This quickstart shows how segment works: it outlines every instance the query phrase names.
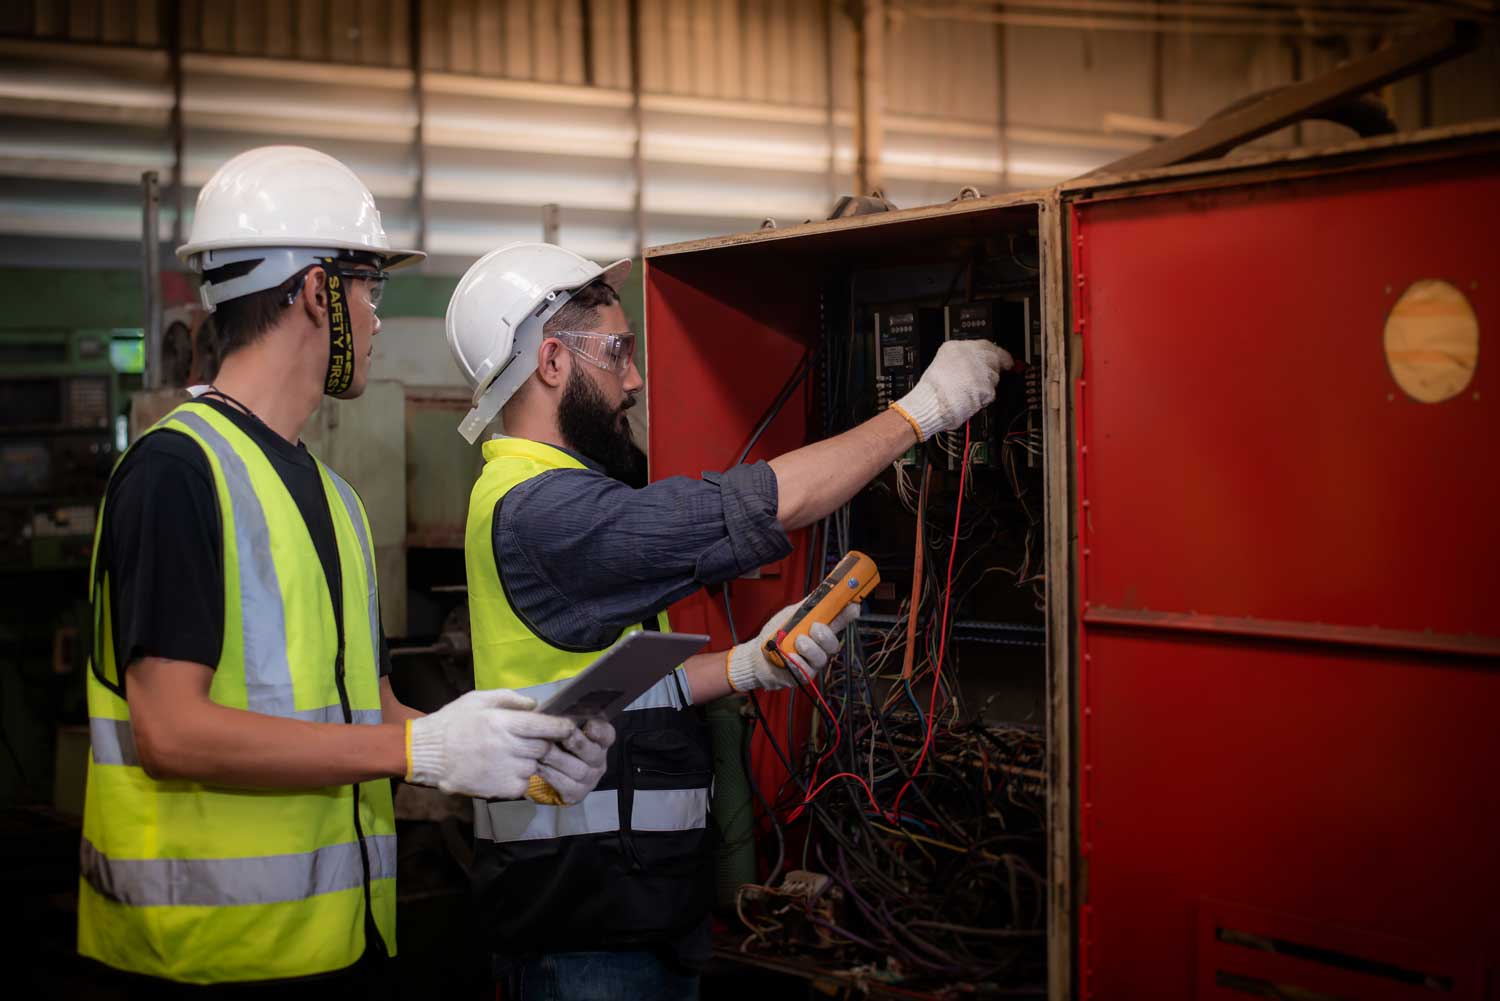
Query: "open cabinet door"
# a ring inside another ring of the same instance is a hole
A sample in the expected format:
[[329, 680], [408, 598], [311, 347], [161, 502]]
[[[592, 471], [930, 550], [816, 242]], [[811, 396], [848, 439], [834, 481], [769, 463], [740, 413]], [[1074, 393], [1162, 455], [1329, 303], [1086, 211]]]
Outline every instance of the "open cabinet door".
[[1102, 182], [1066, 193], [1072, 334], [1082, 362], [1075, 383], [1078, 610], [1078, 996], [1085, 998], [1496, 998], [1500, 948], [1500, 630], [1500, 161], [1493, 135], [1462, 142], [1391, 144], [1333, 159], [1169, 172], [1151, 182]]

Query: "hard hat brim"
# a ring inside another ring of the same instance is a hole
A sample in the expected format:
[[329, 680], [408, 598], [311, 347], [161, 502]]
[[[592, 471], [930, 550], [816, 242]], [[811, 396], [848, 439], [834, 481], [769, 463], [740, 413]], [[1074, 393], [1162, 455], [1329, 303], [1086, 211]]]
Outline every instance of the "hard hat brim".
[[427, 254], [423, 251], [385, 249], [362, 244], [345, 243], [322, 240], [305, 240], [266, 237], [236, 238], [185, 244], [176, 249], [175, 255], [186, 264], [196, 254], [214, 250], [266, 247], [306, 247], [318, 249], [340, 250], [380, 255], [385, 270], [394, 270], [415, 264], [426, 258]]
[[632, 270], [632, 261], [628, 259], [622, 259], [605, 267], [600, 277], [613, 289], [618, 293], [626, 282]]

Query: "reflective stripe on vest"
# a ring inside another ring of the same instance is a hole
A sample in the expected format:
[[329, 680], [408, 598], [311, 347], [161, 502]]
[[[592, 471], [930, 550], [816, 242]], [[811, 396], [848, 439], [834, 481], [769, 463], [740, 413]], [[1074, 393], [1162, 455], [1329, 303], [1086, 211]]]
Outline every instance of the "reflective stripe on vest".
[[[304, 853], [229, 859], [110, 859], [100, 853], [86, 837], [81, 846], [82, 876], [99, 892], [110, 899], [134, 907], [181, 906], [234, 906], [279, 903], [360, 887], [364, 877], [360, 845], [356, 840]], [[396, 875], [396, 835], [379, 835], [364, 839], [370, 851], [371, 879], [394, 879]]]
[[363, 511], [351, 486], [341, 477], [332, 470], [320, 463], [320, 469], [334, 485], [340, 497], [357, 536], [369, 586], [367, 590], [367, 604], [371, 643], [371, 649], [377, 656], [381, 646], [381, 629], [375, 568], [373, 562], [373, 549], [367, 532]]
[[[496, 842], [514, 842], [613, 832], [620, 828], [618, 790], [590, 792], [581, 803], [565, 807], [541, 805], [528, 800], [484, 802], [475, 814], [475, 835], [480, 839]], [[690, 789], [636, 790], [632, 793], [631, 830], [656, 832], [704, 829], [711, 789], [703, 787]]]
[[[89, 717], [92, 759], [95, 764], [141, 766], [130, 721], [103, 717]], [[333, 723], [345, 722], [341, 705], [330, 705], [311, 710], [295, 710], [287, 717], [310, 722]], [[383, 721], [381, 709], [357, 709], [351, 711], [353, 724], [379, 724]]]
[[[670, 708], [679, 709], [687, 707], [679, 693], [679, 685], [682, 692], [688, 691], [685, 673], [680, 666], [672, 675], [663, 678], [625, 708], [625, 712], [659, 708]], [[536, 685], [513, 689], [517, 693], [534, 699], [540, 705], [544, 704], [557, 692], [563, 689], [572, 679], [568, 678]]]
[[[618, 831], [620, 826], [618, 792], [612, 790], [589, 793], [581, 803], [564, 807], [539, 805], [528, 800], [502, 801], [475, 800], [475, 837], [498, 842], [533, 840]], [[631, 830], [643, 831], [673, 831], [705, 828], [710, 789], [699, 788], [678, 790], [638, 790], [633, 793]], [[623, 710], [627, 712], [659, 708], [686, 708], [678, 693], [678, 684], [687, 685], [681, 667], [677, 669], [678, 678], [665, 677]], [[542, 703], [572, 679], [565, 679], [516, 690]]]
[[265, 514], [244, 462], [232, 446], [203, 416], [180, 410], [170, 417], [197, 432], [213, 451], [220, 464], [232, 500], [234, 533], [238, 558], [247, 709], [269, 715], [290, 716], [295, 708], [280, 587], [270, 545], [270, 534]]

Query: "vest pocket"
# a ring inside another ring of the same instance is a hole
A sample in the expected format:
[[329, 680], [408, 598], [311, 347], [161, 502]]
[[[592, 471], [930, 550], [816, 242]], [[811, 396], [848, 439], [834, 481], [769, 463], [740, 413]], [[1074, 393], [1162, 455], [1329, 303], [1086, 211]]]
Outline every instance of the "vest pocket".
[[707, 813], [713, 777], [711, 756], [705, 740], [691, 730], [703, 728], [695, 723], [681, 729], [654, 729], [629, 734], [624, 742], [619, 789], [620, 837], [622, 850], [631, 870], [654, 875], [690, 875], [703, 867], [712, 858], [704, 851], [710, 836]]

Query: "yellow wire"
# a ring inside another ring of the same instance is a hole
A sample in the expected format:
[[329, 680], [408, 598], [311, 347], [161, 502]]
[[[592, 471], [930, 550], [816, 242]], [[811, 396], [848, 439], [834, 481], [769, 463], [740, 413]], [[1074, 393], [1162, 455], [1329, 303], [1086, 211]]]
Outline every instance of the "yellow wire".
[[[873, 827], [900, 836], [906, 837], [957, 853], [967, 854], [969, 850], [946, 842], [923, 835], [910, 832], [905, 832], [877, 823], [872, 822]], [[999, 861], [1001, 857], [980, 849], [980, 854], [988, 860], [993, 861]]]

